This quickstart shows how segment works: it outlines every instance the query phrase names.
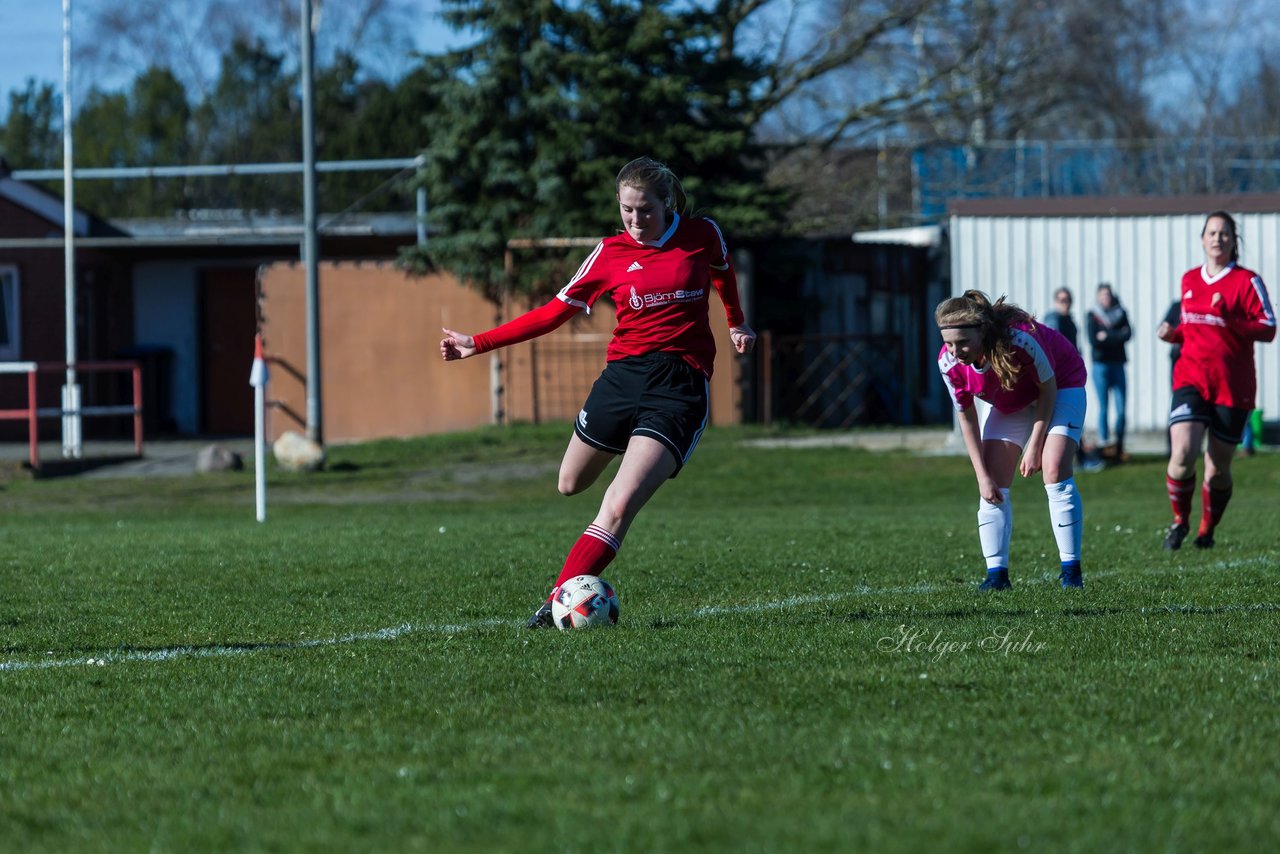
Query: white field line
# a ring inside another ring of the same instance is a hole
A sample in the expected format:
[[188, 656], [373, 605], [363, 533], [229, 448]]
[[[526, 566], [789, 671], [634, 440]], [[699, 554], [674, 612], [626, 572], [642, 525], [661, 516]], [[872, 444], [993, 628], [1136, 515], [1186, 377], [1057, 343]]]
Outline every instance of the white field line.
[[415, 625], [407, 623], [367, 632], [356, 632], [334, 637], [297, 641], [250, 643], [232, 645], [182, 646], [148, 650], [129, 650], [103, 653], [99, 656], [74, 658], [0, 662], [0, 671], [34, 670], [78, 666], [97, 666], [134, 661], [159, 662], [185, 658], [231, 657], [271, 651], [308, 649], [338, 646], [365, 641], [393, 641], [404, 635], [421, 633], [444, 634], [455, 634], [475, 629], [500, 625], [508, 621], [487, 619], [458, 624]]
[[[362, 642], [393, 641], [410, 634], [457, 634], [472, 630], [506, 625], [517, 626], [523, 623], [491, 618], [455, 624], [402, 624], [376, 630], [308, 640], [201, 646], [180, 646], [149, 650], [123, 650], [87, 657], [0, 661], [0, 672], [10, 672], [137, 662], [163, 662], [186, 658], [234, 657], [267, 652], [333, 647]], [[860, 585], [846, 592], [795, 596], [777, 600], [731, 605], [695, 608], [689, 616], [699, 618], [767, 612], [797, 607], [837, 603], [846, 599], [872, 596], [937, 593], [955, 589], [955, 585], [916, 585], [876, 588]], [[1268, 559], [1258, 557], [1223, 561], [1199, 567], [1178, 567], [1185, 570], [1220, 571], [1272, 564]], [[1213, 606], [1215, 612], [1280, 611], [1280, 603], [1251, 603], [1238, 605]], [[1109, 570], [1086, 573], [1086, 581], [1114, 576], [1165, 573], [1163, 569]], [[1138, 614], [1195, 612], [1200, 606], [1186, 604], [1138, 608]], [[1056, 576], [1045, 575], [1020, 582], [1026, 584], [1057, 583]]]

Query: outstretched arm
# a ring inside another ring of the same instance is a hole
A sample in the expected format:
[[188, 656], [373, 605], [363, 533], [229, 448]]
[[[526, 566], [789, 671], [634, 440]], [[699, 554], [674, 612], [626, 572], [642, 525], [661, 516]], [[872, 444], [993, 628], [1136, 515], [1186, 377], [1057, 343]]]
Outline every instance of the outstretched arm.
[[444, 328], [445, 337], [440, 342], [442, 358], [446, 361], [457, 360], [536, 338], [557, 328], [578, 312], [579, 308], [556, 298], [545, 305], [530, 311], [492, 330], [472, 336]]

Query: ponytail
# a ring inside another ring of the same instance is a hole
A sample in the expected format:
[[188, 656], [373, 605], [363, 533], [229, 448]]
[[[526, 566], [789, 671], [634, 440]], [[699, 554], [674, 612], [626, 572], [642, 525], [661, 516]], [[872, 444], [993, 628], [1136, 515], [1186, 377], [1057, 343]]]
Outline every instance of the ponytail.
[[1005, 391], [1012, 389], [1019, 376], [1021, 367], [1013, 353], [1010, 328], [1020, 324], [1027, 324], [1034, 328], [1034, 319], [1025, 311], [1002, 296], [994, 305], [982, 291], [972, 289], [966, 291], [960, 296], [947, 299], [938, 305], [935, 311], [935, 319], [939, 328], [976, 328], [988, 361]]

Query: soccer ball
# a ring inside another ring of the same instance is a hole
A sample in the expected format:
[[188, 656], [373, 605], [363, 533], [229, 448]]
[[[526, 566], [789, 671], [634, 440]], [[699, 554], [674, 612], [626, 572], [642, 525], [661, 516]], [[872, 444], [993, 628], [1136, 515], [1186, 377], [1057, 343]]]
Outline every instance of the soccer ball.
[[617, 596], [612, 586], [600, 578], [592, 575], [580, 575], [567, 581], [558, 588], [551, 601], [552, 618], [556, 627], [562, 630], [579, 629], [601, 626], [612, 626], [616, 624], [619, 612]]

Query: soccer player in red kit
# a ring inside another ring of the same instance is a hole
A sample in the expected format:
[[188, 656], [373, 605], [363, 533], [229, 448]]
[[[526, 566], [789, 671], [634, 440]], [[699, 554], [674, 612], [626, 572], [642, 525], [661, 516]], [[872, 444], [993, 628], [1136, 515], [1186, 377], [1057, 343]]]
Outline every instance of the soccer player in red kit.
[[1255, 402], [1256, 384], [1253, 343], [1272, 341], [1276, 335], [1276, 318], [1265, 286], [1258, 274], [1238, 265], [1239, 239], [1235, 221], [1228, 213], [1217, 211], [1208, 215], [1201, 234], [1206, 263], [1185, 273], [1181, 281], [1180, 324], [1161, 323], [1156, 332], [1162, 340], [1181, 345], [1181, 353], [1173, 369], [1173, 390], [1169, 417], [1171, 450], [1166, 479], [1174, 519], [1164, 539], [1164, 549], [1177, 550], [1188, 534], [1191, 505], [1195, 489], [1195, 462], [1208, 430], [1200, 525], [1194, 544], [1200, 549], [1214, 546], [1214, 532], [1232, 495], [1231, 461]]
[[625, 165], [614, 183], [624, 231], [599, 243], [566, 286], [550, 302], [492, 330], [472, 336], [446, 329], [439, 348], [445, 361], [462, 359], [544, 335], [606, 296], [614, 303], [618, 319], [606, 356], [606, 366], [581, 409], [559, 470], [559, 492], [570, 496], [589, 488], [616, 455], [623, 458], [596, 516], [571, 549], [547, 601], [529, 618], [529, 628], [551, 627], [550, 603], [561, 583], [582, 574], [599, 576], [614, 558], [636, 514], [667, 479], [675, 477], [692, 454], [707, 423], [715, 346], [708, 318], [710, 289], [716, 289], [727, 315], [732, 346], [739, 354], [751, 351], [756, 335], [746, 324], [727, 247], [717, 225], [711, 219], [682, 216], [685, 199], [680, 182], [667, 166], [645, 156]]

